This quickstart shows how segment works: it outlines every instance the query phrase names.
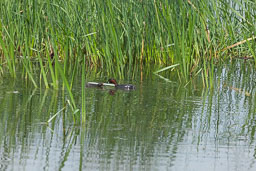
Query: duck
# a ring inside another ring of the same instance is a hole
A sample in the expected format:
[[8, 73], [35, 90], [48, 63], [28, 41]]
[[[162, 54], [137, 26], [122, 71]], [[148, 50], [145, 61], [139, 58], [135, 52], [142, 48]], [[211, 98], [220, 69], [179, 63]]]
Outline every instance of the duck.
[[116, 80], [112, 78], [108, 80], [108, 83], [114, 84], [117, 89], [130, 90], [136, 89], [135, 88], [135, 86], [131, 84], [118, 84]]

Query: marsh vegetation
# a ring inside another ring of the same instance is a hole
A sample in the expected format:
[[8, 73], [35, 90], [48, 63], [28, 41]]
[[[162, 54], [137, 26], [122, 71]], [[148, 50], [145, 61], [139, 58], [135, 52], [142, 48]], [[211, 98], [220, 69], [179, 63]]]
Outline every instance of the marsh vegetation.
[[[0, 0], [0, 159], [0, 170], [34, 170], [39, 168], [46, 170], [68, 170], [76, 168], [76, 170], [148, 170], [165, 169], [184, 170], [191, 168], [198, 170], [208, 168], [219, 170], [231, 170], [255, 169], [255, 111], [256, 107], [255, 92], [255, 34], [256, 5], [254, 1], [248, 0], [134, 0], [26, 0], [22, 1], [12, 0]], [[104, 88], [86, 88], [86, 82], [105, 82], [110, 78], [115, 78], [121, 83], [133, 83], [136, 87], [136, 91], [121, 91], [112, 87]]]
[[[180, 81], [188, 81], [199, 74], [206, 86], [211, 87], [214, 74], [214, 68], [229, 59], [237, 58], [256, 59], [254, 38], [255, 28], [255, 18], [256, 5], [254, 1], [246, 0], [205, 0], [201, 1], [179, 0], [154, 0], [150, 1], [132, 0], [78, 0], [66, 1], [58, 0], [46, 1], [40, 0], [36, 1], [30, 0], [23, 1], [3, 0], [0, 4], [0, 14], [1, 18], [0, 29], [0, 69], [1, 75], [8, 73], [14, 78], [17, 71], [22, 70], [24, 78], [29, 79], [36, 87], [41, 86], [58, 88], [58, 81], [62, 80], [64, 84], [69, 83], [71, 87], [75, 77], [85, 66], [84, 72], [89, 72], [93, 68], [104, 71], [109, 75], [113, 75], [117, 78], [129, 77], [134, 79], [135, 73], [153, 65], [159, 66], [155, 71], [173, 66], [172, 70], [178, 75]], [[40, 75], [40, 84], [34, 80]], [[21, 64], [21, 68], [18, 68], [17, 64]]]

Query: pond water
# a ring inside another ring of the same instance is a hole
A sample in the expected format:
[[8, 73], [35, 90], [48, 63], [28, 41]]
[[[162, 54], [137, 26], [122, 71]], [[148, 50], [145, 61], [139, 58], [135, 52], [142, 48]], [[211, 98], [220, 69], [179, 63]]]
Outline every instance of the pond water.
[[[68, 102], [68, 93], [62, 90], [44, 89], [37, 89], [31, 88], [26, 81], [20, 81], [4, 78], [1, 83], [0, 88], [0, 171], [19, 170], [121, 170], [150, 170], [201, 171], [212, 171], [256, 170], [256, 153], [255, 132], [256, 128], [255, 101], [255, 73], [253, 64], [241, 62], [216, 70], [214, 78], [214, 86], [210, 89], [204, 88], [201, 80], [195, 80], [186, 85], [181, 83], [174, 78], [170, 83], [153, 74], [145, 74], [142, 81], [139, 76], [129, 82], [136, 85], [136, 91], [125, 91], [108, 88], [103, 89], [91, 88], [86, 88], [85, 101], [86, 111], [73, 114]], [[77, 83], [73, 89], [75, 100], [78, 108], [82, 107], [81, 84]], [[87, 81], [103, 81], [107, 78], [91, 76], [86, 78]], [[56, 117], [47, 124], [45, 123], [57, 113]], [[127, 83], [127, 79], [119, 82]]]

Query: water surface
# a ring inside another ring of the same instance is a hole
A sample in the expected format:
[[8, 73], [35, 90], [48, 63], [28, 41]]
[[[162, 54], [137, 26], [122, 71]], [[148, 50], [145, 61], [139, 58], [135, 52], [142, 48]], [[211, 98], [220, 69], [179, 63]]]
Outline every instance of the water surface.
[[[145, 75], [142, 81], [139, 77], [129, 82], [136, 85], [136, 91], [125, 91], [108, 88], [101, 89], [93, 88], [86, 88], [86, 113], [79, 112], [74, 115], [68, 103], [69, 98], [67, 93], [63, 90], [43, 89], [34, 89], [24, 81], [15, 81], [5, 78], [0, 87], [0, 170], [116, 170], [187, 170], [191, 171], [220, 170], [256, 170], [255, 132], [255, 75], [253, 66], [242, 62], [216, 70], [213, 88], [208, 89], [204, 88], [201, 79], [196, 79], [185, 86], [174, 78], [170, 83], [153, 74]], [[75, 100], [80, 110], [82, 105], [81, 84], [77, 83], [73, 89]], [[89, 76], [86, 81], [103, 81], [107, 78]], [[60, 110], [61, 112], [48, 124], [44, 123]], [[129, 81], [121, 80], [122, 84]]]

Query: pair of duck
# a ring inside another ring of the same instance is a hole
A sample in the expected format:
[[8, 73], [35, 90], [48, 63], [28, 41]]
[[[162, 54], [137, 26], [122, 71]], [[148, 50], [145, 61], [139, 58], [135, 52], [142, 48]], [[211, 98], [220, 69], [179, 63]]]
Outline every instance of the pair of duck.
[[112, 78], [113, 79], [109, 79], [108, 82], [109, 83], [100, 83], [92, 82], [88, 82], [86, 86], [89, 87], [98, 87], [109, 86], [113, 86], [118, 89], [131, 90], [135, 89], [135, 86], [131, 84], [118, 84], [116, 80]]

